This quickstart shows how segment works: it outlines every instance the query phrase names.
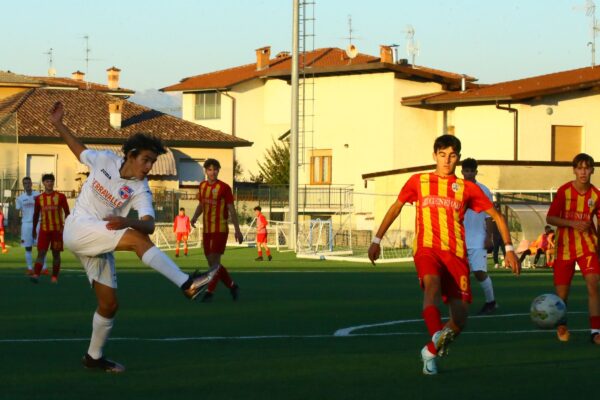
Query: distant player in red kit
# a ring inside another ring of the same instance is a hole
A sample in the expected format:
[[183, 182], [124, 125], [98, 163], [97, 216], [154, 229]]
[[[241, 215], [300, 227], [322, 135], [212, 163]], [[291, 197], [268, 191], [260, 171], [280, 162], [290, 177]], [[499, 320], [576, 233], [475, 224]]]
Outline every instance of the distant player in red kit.
[[[449, 344], [458, 336], [465, 326], [472, 297], [469, 277], [470, 273], [468, 262], [463, 221], [466, 210], [471, 209], [476, 212], [486, 212], [496, 222], [505, 244], [507, 252], [505, 260], [516, 274], [520, 274], [520, 267], [512, 245], [510, 235], [505, 220], [494, 207], [489, 199], [475, 183], [455, 177], [454, 171], [460, 159], [461, 144], [459, 139], [451, 135], [442, 135], [435, 140], [433, 158], [437, 167], [433, 173], [422, 173], [411, 176], [399, 193], [397, 200], [388, 210], [378, 230], [368, 251], [369, 259], [373, 262], [379, 258], [381, 250], [380, 243], [387, 230], [398, 216], [406, 203], [414, 203], [416, 211], [415, 236], [413, 247], [414, 261], [417, 273], [423, 292], [423, 304], [422, 315], [431, 338], [422, 349], [423, 373], [427, 375], [437, 374], [436, 358], [447, 354]], [[438, 304], [440, 299], [449, 306], [450, 320], [443, 325]]]
[[263, 261], [263, 249], [265, 250], [268, 260], [271, 261], [272, 259], [271, 253], [269, 249], [267, 243], [267, 227], [268, 223], [265, 216], [261, 212], [262, 210], [260, 206], [256, 206], [254, 209], [256, 218], [256, 240], [258, 253], [258, 257], [254, 261]]
[[[598, 257], [598, 237], [593, 219], [595, 215], [598, 222], [600, 214], [600, 191], [591, 182], [591, 176], [594, 171], [594, 159], [586, 153], [580, 153], [573, 159], [572, 164], [575, 179], [562, 185], [558, 190], [547, 213], [547, 223], [558, 227], [556, 235], [555, 260], [553, 267], [554, 282], [556, 293], [567, 303], [572, 279], [575, 271], [575, 264], [578, 264], [586, 284], [588, 297], [589, 321], [591, 332], [591, 342], [600, 346], [600, 299], [598, 287], [600, 276], [600, 267]], [[566, 320], [558, 322], [557, 335], [559, 340], [565, 342], [569, 340], [570, 335]]]
[[173, 229], [176, 235], [176, 245], [175, 256], [179, 258], [180, 248], [180, 242], [184, 241], [183, 242], [184, 246], [184, 255], [188, 257], [188, 237], [191, 230], [191, 225], [189, 217], [185, 213], [185, 209], [180, 207], [179, 214], [175, 218], [174, 222]]
[[215, 276], [209, 284], [207, 290], [202, 299], [203, 302], [210, 302], [214, 295], [214, 291], [220, 280], [229, 288], [233, 300], [237, 301], [239, 293], [239, 287], [231, 278], [227, 270], [221, 263], [221, 257], [224, 253], [228, 236], [228, 218], [230, 217], [235, 229], [235, 239], [241, 244], [243, 239], [233, 201], [234, 201], [231, 187], [217, 178], [221, 167], [219, 162], [214, 159], [207, 159], [204, 164], [205, 174], [207, 179], [199, 185], [199, 203], [190, 223], [194, 227], [200, 215], [203, 214], [203, 246], [206, 258], [210, 268], [217, 271]]
[[36, 226], [40, 220], [39, 236], [37, 239], [37, 248], [38, 252], [36, 261], [34, 267], [34, 272], [30, 279], [33, 283], [38, 283], [46, 254], [50, 247], [53, 257], [53, 261], [51, 283], [57, 283], [60, 269], [61, 257], [60, 253], [63, 251], [63, 232], [65, 220], [70, 213], [66, 197], [64, 194], [54, 191], [55, 178], [53, 174], [43, 174], [42, 181], [45, 190], [35, 200], [32, 230], [32, 236], [35, 240], [37, 233]]
[[5, 218], [3, 212], [1, 205], [0, 208], [0, 245], [3, 254], [5, 254], [9, 251], [6, 248], [4, 234], [5, 236], [4, 221]]

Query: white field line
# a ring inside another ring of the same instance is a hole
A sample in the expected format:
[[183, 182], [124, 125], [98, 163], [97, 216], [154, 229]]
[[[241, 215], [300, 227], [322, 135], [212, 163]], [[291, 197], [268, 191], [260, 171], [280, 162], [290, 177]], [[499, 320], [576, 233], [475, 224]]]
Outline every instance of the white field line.
[[[179, 342], [202, 341], [222, 341], [229, 340], [233, 341], [283, 339], [307, 339], [365, 337], [392, 336], [406, 336], [423, 335], [423, 331], [411, 332], [397, 332], [353, 334], [351, 332], [355, 330], [364, 329], [371, 327], [377, 327], [422, 322], [422, 319], [405, 320], [391, 321], [380, 323], [340, 329], [333, 334], [281, 335], [259, 335], [229, 336], [206, 336], [184, 337], [149, 338], [135, 337], [115, 337], [108, 339], [112, 341], [135, 342]], [[0, 344], [29, 343], [68, 342], [89, 342], [89, 337], [83, 338], [40, 338], [18, 339], [0, 339]], [[512, 334], [535, 333], [550, 333], [554, 334], [554, 330], [548, 330], [533, 329], [529, 330], [485, 331], [465, 331], [460, 334]], [[517, 313], [513, 314], [509, 314], [482, 316], [475, 316], [470, 318], [502, 318], [518, 316], [525, 316], [530, 315], [527, 313]], [[590, 329], [569, 329], [573, 332], [586, 332]], [[583, 314], [588, 312], [581, 311], [568, 313], [571, 314]]]

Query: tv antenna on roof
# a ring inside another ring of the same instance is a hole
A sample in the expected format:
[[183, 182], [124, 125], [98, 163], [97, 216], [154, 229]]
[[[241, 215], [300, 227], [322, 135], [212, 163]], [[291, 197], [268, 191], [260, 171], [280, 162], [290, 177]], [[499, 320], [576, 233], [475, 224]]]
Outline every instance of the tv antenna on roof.
[[[594, 67], [595, 65], [596, 36], [600, 30], [600, 26], [597, 21], [595, 13], [596, 9], [595, 4], [593, 0], [586, 0], [585, 7], [584, 5], [586, 16], [591, 17], [591, 37], [592, 35], [591, 41], [587, 43], [591, 50], [592, 59], [591, 66]], [[581, 9], [581, 6], [574, 6], [573, 9]]]
[[56, 70], [53, 66], [53, 48], [51, 48], [46, 52], [43, 54], [48, 55], [49, 68], [48, 69], [48, 75], [49, 77], [53, 77], [56, 76]]
[[407, 52], [411, 59], [413, 67], [415, 66], [416, 57], [419, 53], [419, 44], [414, 40], [415, 32], [415, 28], [411, 25], [407, 25], [406, 35], [407, 43]]
[[345, 51], [348, 58], [353, 59], [358, 55], [358, 51], [356, 47], [353, 43], [353, 39], [356, 39], [353, 35], [352, 19], [351, 15], [348, 15], [348, 26], [349, 36], [344, 39], [348, 39], [349, 43]]

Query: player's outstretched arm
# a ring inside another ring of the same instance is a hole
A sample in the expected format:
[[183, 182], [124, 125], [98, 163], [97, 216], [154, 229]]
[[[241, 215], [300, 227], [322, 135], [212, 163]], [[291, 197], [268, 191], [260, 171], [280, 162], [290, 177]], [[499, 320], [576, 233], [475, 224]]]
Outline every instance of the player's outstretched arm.
[[519, 275], [521, 271], [521, 267], [519, 261], [513, 248], [512, 250], [508, 250], [513, 247], [512, 245], [512, 240], [510, 236], [510, 232], [504, 218], [494, 207], [490, 209], [485, 211], [495, 221], [497, 226], [506, 248], [505, 261], [506, 263], [511, 269], [514, 274]]
[[241, 231], [239, 226], [239, 222], [237, 217], [237, 213], [234, 205], [232, 204], [228, 204], [228, 211], [235, 229], [235, 237], [240, 245], [243, 241], [243, 235]]
[[192, 227], [196, 228], [196, 225], [195, 225], [200, 215], [202, 214], [203, 210], [202, 203], [201, 205], [200, 201], [195, 211], [190, 223]]
[[86, 148], [73, 134], [70, 129], [65, 126], [62, 120], [64, 116], [65, 112], [63, 104], [60, 102], [56, 102], [51, 109], [49, 118], [54, 127], [56, 128], [59, 133], [61, 137], [66, 143], [75, 156], [80, 160], [80, 155]]
[[369, 248], [368, 252], [368, 256], [373, 265], [375, 265], [375, 261], [379, 258], [381, 250], [380, 241], [396, 218], [398, 217], [403, 207], [404, 203], [397, 200], [394, 204], [392, 204], [385, 215], [372, 243]]

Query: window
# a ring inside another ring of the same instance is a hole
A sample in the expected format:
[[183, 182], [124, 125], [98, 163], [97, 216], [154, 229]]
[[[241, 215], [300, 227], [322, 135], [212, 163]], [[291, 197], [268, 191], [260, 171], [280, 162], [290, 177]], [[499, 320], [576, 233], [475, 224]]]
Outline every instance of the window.
[[178, 167], [179, 187], [197, 187], [205, 178], [203, 164], [205, 160], [203, 159], [180, 158]]
[[311, 157], [311, 177], [310, 184], [331, 184], [332, 179], [332, 175], [331, 171], [332, 167], [332, 159], [331, 150], [313, 150]]
[[581, 152], [582, 132], [582, 127], [578, 126], [564, 126], [554, 125], [552, 128], [552, 134], [551, 161], [572, 161], [575, 155], [579, 154]]
[[221, 116], [221, 108], [220, 93], [216, 92], [204, 92], [195, 94], [195, 120], [215, 119], [219, 119]]
[[41, 182], [42, 175], [46, 173], [51, 173], [55, 175], [55, 187], [59, 186], [58, 185], [58, 178], [56, 175], [56, 155], [44, 155], [28, 154], [27, 157], [26, 174], [31, 177], [33, 184], [40, 184]]

